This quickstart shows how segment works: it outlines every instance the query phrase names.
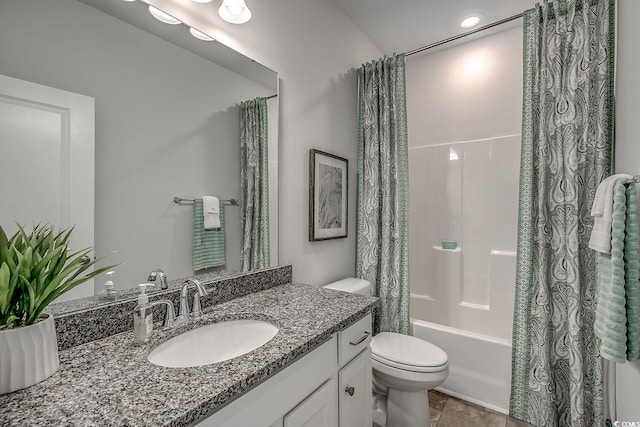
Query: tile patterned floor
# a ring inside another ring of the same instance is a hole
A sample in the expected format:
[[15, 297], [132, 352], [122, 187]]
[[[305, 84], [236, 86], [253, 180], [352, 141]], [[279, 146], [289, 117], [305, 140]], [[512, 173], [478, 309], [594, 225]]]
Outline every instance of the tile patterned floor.
[[431, 427], [533, 427], [529, 424], [505, 415], [485, 408], [444, 394], [434, 390], [428, 391], [431, 416]]

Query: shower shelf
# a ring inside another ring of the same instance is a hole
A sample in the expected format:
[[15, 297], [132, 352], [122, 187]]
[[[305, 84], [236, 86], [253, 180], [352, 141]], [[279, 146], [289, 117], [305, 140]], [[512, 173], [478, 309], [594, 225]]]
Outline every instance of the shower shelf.
[[457, 247], [456, 249], [443, 249], [442, 246], [432, 246], [433, 249], [437, 251], [448, 252], [461, 252], [461, 247]]
[[516, 256], [516, 252], [515, 251], [501, 250], [491, 250], [490, 253], [491, 255], [506, 256], [510, 256], [514, 257]]

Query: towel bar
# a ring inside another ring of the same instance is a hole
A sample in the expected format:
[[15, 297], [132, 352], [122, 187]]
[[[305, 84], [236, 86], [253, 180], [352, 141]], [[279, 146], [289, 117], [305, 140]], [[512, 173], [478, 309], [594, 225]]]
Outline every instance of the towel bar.
[[[192, 199], [186, 199], [177, 196], [173, 197], [173, 202], [177, 204], [192, 204], [194, 200]], [[238, 200], [234, 199], [221, 199], [220, 201], [225, 205], [238, 206]], [[186, 202], [192, 202], [190, 203], [184, 203]]]

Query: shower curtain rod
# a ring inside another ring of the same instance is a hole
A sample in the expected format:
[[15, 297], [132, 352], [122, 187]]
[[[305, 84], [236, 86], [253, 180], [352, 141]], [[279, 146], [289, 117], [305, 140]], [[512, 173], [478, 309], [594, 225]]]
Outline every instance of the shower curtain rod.
[[405, 53], [405, 57], [413, 55], [436, 47], [483, 31], [506, 23], [523, 17], [523, 13], [521, 13], [486, 25], [465, 33], [459, 34], [425, 46], [409, 51]]

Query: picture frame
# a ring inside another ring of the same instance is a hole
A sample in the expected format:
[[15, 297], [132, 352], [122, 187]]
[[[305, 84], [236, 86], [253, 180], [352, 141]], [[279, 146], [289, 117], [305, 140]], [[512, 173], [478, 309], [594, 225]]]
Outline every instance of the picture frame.
[[347, 237], [348, 223], [348, 160], [338, 156], [311, 148], [309, 155], [309, 173], [310, 179], [309, 202], [309, 242], [343, 238]]

